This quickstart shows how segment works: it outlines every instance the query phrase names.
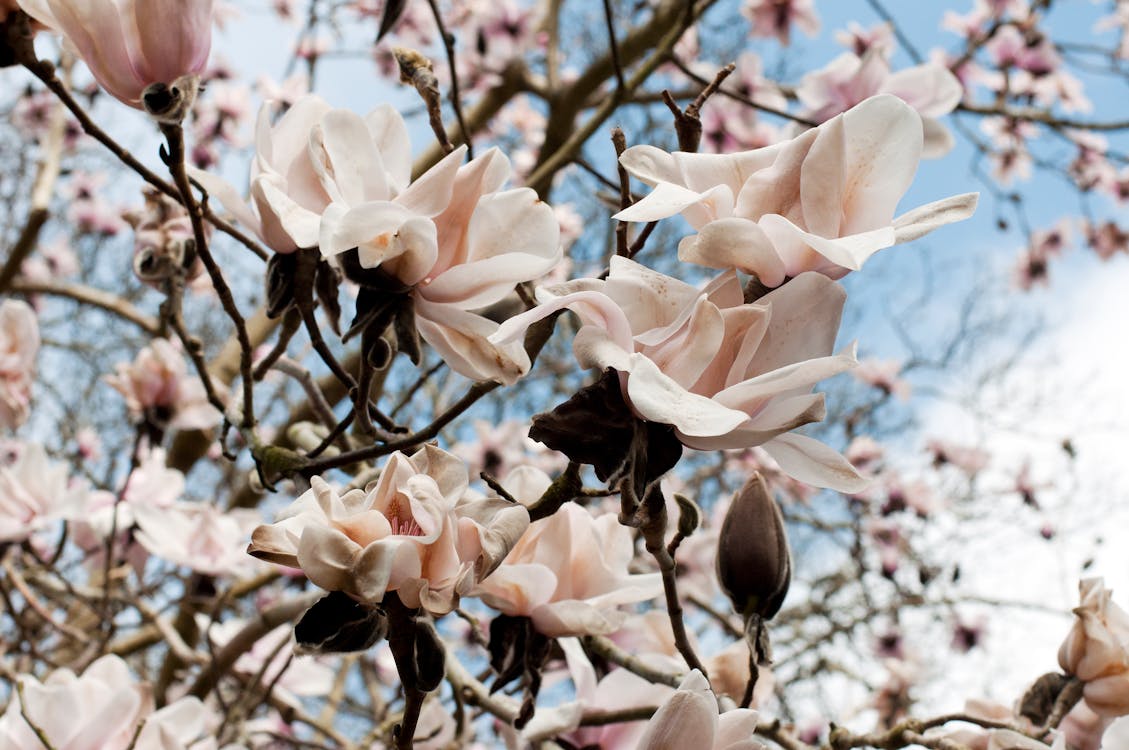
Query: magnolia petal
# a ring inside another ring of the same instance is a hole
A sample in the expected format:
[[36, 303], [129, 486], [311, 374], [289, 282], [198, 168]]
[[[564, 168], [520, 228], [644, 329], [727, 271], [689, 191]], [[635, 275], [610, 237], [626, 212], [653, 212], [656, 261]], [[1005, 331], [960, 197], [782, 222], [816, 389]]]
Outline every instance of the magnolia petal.
[[505, 614], [516, 616], [530, 616], [537, 608], [550, 600], [557, 586], [557, 578], [553, 571], [543, 564], [505, 564], [496, 569], [480, 582], [474, 594], [489, 606]]
[[457, 148], [415, 180], [397, 196], [396, 202], [413, 213], [434, 218], [445, 210], [451, 201], [456, 178], [466, 151], [466, 145]]
[[533, 309], [505, 321], [490, 338], [494, 344], [503, 344], [518, 341], [531, 325], [562, 309], [570, 309], [577, 313], [585, 325], [592, 325], [606, 330], [611, 340], [626, 352], [634, 349], [630, 325], [621, 307], [606, 295], [598, 291], [578, 291], [547, 300]]
[[924, 118], [936, 118], [949, 114], [960, 102], [964, 93], [963, 87], [959, 80], [946, 66], [932, 62], [900, 70], [891, 74], [882, 87], [884, 93], [892, 94], [905, 102], [915, 110]]
[[843, 352], [837, 355], [810, 359], [784, 366], [726, 388], [713, 396], [714, 400], [732, 409], [742, 409], [773, 396], [809, 389], [820, 381], [851, 369], [857, 365], [856, 345], [852, 344]]
[[496, 380], [510, 385], [527, 372], [531, 364], [522, 342], [498, 336], [499, 326], [491, 320], [451, 305], [436, 304], [415, 295], [416, 324], [420, 334], [440, 355], [453, 370], [473, 380], [480, 381]]
[[290, 196], [289, 192], [274, 179], [268, 179], [268, 175], [261, 175], [252, 184], [251, 192], [259, 208], [261, 220], [265, 230], [266, 216], [264, 209], [268, 209], [277, 220], [279, 226], [293, 241], [298, 248], [310, 248], [318, 245], [321, 216], [301, 205]]
[[606, 635], [617, 631], [626, 619], [626, 613], [612, 609], [600, 609], [592, 606], [584, 601], [571, 599], [548, 603], [533, 610], [531, 618], [537, 631], [549, 637], [579, 636], [586, 635]]
[[139, 54], [123, 27], [122, 11], [113, 0], [90, 0], [80, 3], [63, 0], [48, 0], [48, 6], [56, 21], [58, 30], [72, 42], [96, 79], [114, 97], [139, 109], [141, 92], [151, 81], [142, 80], [131, 59], [131, 52]]
[[478, 557], [474, 560], [475, 576], [479, 581], [494, 571], [529, 527], [530, 521], [528, 512], [524, 506], [498, 498], [489, 498], [484, 500], [467, 502], [460, 505], [456, 511], [461, 520], [472, 521], [479, 548]]
[[740, 449], [764, 444], [782, 434], [807, 424], [820, 421], [827, 415], [823, 394], [819, 393], [773, 399], [754, 416], [734, 430], [724, 435], [712, 437], [691, 437], [679, 434], [679, 439], [688, 447], [704, 451], [715, 450]]
[[938, 159], [949, 153], [955, 146], [955, 139], [950, 130], [938, 120], [933, 118], [923, 118], [923, 125], [924, 139], [922, 159]]
[[[896, 96], [883, 95], [870, 98], [842, 115], [845, 141], [842, 146], [827, 144], [832, 150], [845, 149], [842, 154], [843, 164], [841, 206], [843, 221], [839, 228], [841, 235], [857, 234], [888, 225], [893, 217], [897, 203], [909, 188], [919, 163], [923, 141], [921, 116]], [[808, 185], [806, 171], [809, 165], [816, 166], [825, 155], [821, 137], [817, 139], [804, 164], [804, 188], [817, 191], [817, 186]], [[805, 216], [808, 202], [809, 195], [804, 196]]]
[[666, 750], [672, 748], [713, 748], [718, 728], [718, 710], [716, 701], [704, 676], [695, 668], [684, 678], [677, 691], [667, 699], [649, 721], [645, 733], [638, 746], [639, 750]]
[[652, 192], [630, 206], [616, 213], [612, 218], [619, 221], [640, 222], [655, 221], [673, 216], [702, 200], [702, 194], [671, 183], [658, 183]]
[[761, 446], [780, 466], [785, 473], [798, 480], [817, 487], [823, 487], [849, 494], [854, 494], [865, 490], [871, 482], [861, 475], [842, 455], [815, 439], [793, 433], [784, 433]]
[[[761, 298], [758, 303], [769, 307], [769, 325], [744, 378], [749, 378], [784, 367], [796, 362], [827, 356], [831, 353], [838, 330], [847, 293], [841, 286], [819, 273], [804, 273]], [[807, 333], [802, 336], [793, 335], [797, 329]]]
[[361, 550], [358, 545], [341, 532], [326, 526], [309, 525], [304, 528], [298, 545], [296, 558], [299, 566], [314, 585], [329, 591], [342, 591], [353, 594], [356, 590], [353, 573], [354, 560]]
[[758, 721], [758, 714], [755, 710], [740, 708], [728, 711], [719, 716], [718, 730], [714, 747], [720, 750], [753, 750], [753, 748], [764, 748], [761, 744], [753, 739]]
[[364, 118], [372, 140], [382, 157], [391, 189], [396, 195], [403, 191], [409, 183], [411, 175], [411, 149], [408, 129], [401, 115], [391, 104], [381, 104]]
[[779, 286], [785, 279], [784, 266], [770, 238], [757, 223], [743, 218], [722, 218], [705, 225], [697, 235], [685, 238], [679, 243], [678, 256], [680, 260], [719, 269], [734, 268], [757, 276], [762, 283], [769, 287]]
[[627, 383], [627, 395], [633, 408], [640, 416], [651, 421], [673, 425], [682, 433], [692, 436], [710, 436], [728, 433], [747, 419], [747, 414], [723, 406], [708, 398], [688, 391], [662, 372], [652, 361], [639, 354], [633, 354], [631, 375]]
[[348, 110], [335, 109], [326, 113], [309, 133], [309, 152], [310, 160], [323, 188], [332, 201], [353, 205], [366, 201], [387, 200], [391, 197], [386, 178], [382, 155], [374, 143], [365, 121], [358, 115]]
[[969, 218], [975, 211], [978, 201], [979, 193], [966, 193], [960, 195], [952, 196], [921, 206], [905, 213], [893, 220], [897, 243], [909, 242], [923, 236], [942, 226]]
[[[411, 579], [418, 579], [422, 572], [420, 555], [422, 547], [407, 539], [394, 537], [370, 544], [356, 557], [350, 578], [350, 589], [341, 589], [354, 594], [365, 601], [373, 603], [382, 601], [387, 590], [396, 588], [398, 584]], [[318, 583], [304, 564], [303, 569], [313, 583]]]
[[[810, 270], [824, 272], [837, 269], [858, 270], [873, 253], [896, 244], [895, 230], [888, 226], [857, 234], [827, 238], [805, 231], [784, 217], [776, 215], [766, 215], [760, 221], [760, 226], [773, 240], [783, 260], [786, 275], [795, 275], [809, 266], [802, 251], [808, 248], [831, 262]], [[801, 253], [790, 252], [785, 248], [798, 248]]]
[[[211, 47], [212, 0], [135, 0], [131, 3], [138, 33], [137, 41], [148, 83], [172, 83], [179, 75], [201, 72], [206, 64]], [[176, 32], [170, 33], [170, 27]]]

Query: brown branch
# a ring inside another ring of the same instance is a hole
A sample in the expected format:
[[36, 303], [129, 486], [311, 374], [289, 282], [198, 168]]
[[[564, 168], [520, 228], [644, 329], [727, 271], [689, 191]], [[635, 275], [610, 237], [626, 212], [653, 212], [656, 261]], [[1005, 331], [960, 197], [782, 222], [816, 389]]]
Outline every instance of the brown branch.
[[11, 283], [10, 290], [21, 294], [45, 294], [68, 298], [82, 304], [98, 308], [115, 315], [137, 326], [151, 336], [159, 336], [160, 322], [143, 312], [125, 300], [107, 291], [79, 284], [50, 280], [34, 280], [17, 276]]

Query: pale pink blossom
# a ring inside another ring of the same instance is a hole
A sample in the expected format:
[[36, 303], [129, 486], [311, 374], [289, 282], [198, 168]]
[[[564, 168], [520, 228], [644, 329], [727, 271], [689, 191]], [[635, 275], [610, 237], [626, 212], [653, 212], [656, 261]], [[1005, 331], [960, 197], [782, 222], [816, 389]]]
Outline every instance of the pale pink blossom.
[[963, 89], [958, 79], [944, 66], [933, 61], [894, 72], [881, 47], [873, 47], [860, 56], [851, 52], [844, 53], [823, 68], [805, 75], [795, 93], [806, 107], [800, 114], [816, 122], [822, 122], [853, 107], [871, 97], [882, 94], [892, 94], [903, 100], [921, 115], [924, 138], [923, 158], [937, 158], [948, 152], [955, 145], [952, 136], [938, 119], [952, 112], [962, 98]]
[[119, 501], [118, 495], [108, 492], [92, 492], [79, 526], [81, 530], [80, 543], [87, 548], [102, 544], [109, 536], [112, 529], [116, 529], [119, 533], [131, 528], [136, 522], [135, 510], [144, 506], [157, 509], [167, 509], [179, 502], [185, 492], [185, 479], [181, 472], [166, 465], [167, 455], [161, 448], [147, 451], [127, 480]]
[[332, 200], [320, 220], [320, 249], [328, 257], [356, 248], [362, 268], [379, 268], [409, 289], [418, 331], [452, 369], [470, 379], [513, 382], [531, 366], [521, 341], [497, 345], [487, 340], [499, 324], [474, 312], [509, 297], [516, 284], [541, 277], [561, 261], [560, 228], [553, 210], [529, 188], [501, 190], [512, 170], [507, 159], [496, 147], [461, 167], [466, 147], [456, 149], [410, 185], [410, 146], [405, 125], [397, 112], [386, 105], [364, 118], [345, 110], [329, 111], [310, 133], [311, 150], [321, 184]]
[[754, 37], [775, 37], [782, 46], [790, 43], [791, 27], [794, 24], [808, 36], [815, 36], [820, 30], [820, 21], [815, 11], [814, 0], [745, 0], [741, 13], [751, 22], [750, 35]]
[[656, 189], [616, 217], [625, 221], [652, 221], [681, 213], [697, 232], [679, 243], [679, 258], [715, 268], [736, 268], [756, 275], [763, 284], [774, 287], [805, 271], [816, 271], [837, 279], [858, 268], [877, 250], [918, 238], [943, 225], [969, 217], [975, 208], [977, 194], [955, 196], [931, 203], [894, 218], [896, 204], [910, 185], [922, 151], [922, 118], [899, 98], [886, 95], [866, 100], [849, 111], [786, 142], [749, 152], [726, 155], [667, 153], [650, 146], [633, 146], [622, 155], [621, 164], [633, 175]]
[[0, 428], [13, 429], [24, 423], [29, 414], [32, 385], [35, 377], [35, 366], [40, 344], [38, 320], [32, 308], [24, 301], [8, 299], [0, 303]]
[[157, 338], [139, 352], [137, 358], [130, 364], [121, 363], [117, 365], [115, 374], [105, 376], [104, 380], [124, 397], [132, 418], [137, 422], [148, 422], [162, 428], [182, 430], [211, 428], [217, 424], [220, 416], [207, 400], [203, 385], [195, 373], [189, 374], [184, 356], [169, 340]]
[[154, 84], [172, 85], [185, 76], [198, 76], [206, 67], [211, 44], [212, 0], [19, 0], [20, 4], [33, 18], [58, 31], [72, 43], [99, 83], [109, 93], [127, 105], [141, 109], [147, 89]]
[[10, 462], [0, 463], [0, 542], [22, 541], [39, 531], [53, 526], [62, 520], [81, 518], [83, 514], [87, 489], [82, 485], [71, 481], [66, 465], [49, 460], [43, 447], [37, 443], [17, 444], [14, 457]]
[[902, 400], [906, 400], [911, 393], [912, 387], [909, 382], [899, 377], [904, 363], [896, 359], [884, 360], [876, 358], [867, 358], [860, 361], [852, 373], [858, 380], [888, 394], [893, 395]]
[[946, 465], [952, 465], [971, 477], [986, 467], [990, 459], [990, 455], [987, 451], [977, 448], [938, 438], [928, 440], [926, 448], [931, 454], [934, 467], [940, 467]]
[[259, 523], [259, 513], [250, 509], [233, 509], [225, 511], [209, 503], [181, 502], [165, 506], [148, 503], [134, 503], [132, 514], [137, 526], [134, 537], [152, 556], [206, 575], [215, 577], [252, 575], [263, 566], [246, 554], [246, 540]]
[[[616, 631], [627, 615], [616, 607], [654, 598], [662, 592], [659, 573], [630, 575], [629, 566], [634, 556], [634, 544], [630, 530], [619, 523], [613, 514], [595, 518], [585, 509], [573, 503], [567, 503], [555, 513], [533, 523], [494, 572], [477, 586], [473, 593], [491, 607], [507, 615], [530, 617], [536, 630], [550, 637], [604, 634]], [[535, 501], [549, 485], [549, 477], [528, 468], [520, 484], [507, 478], [506, 490], [518, 490], [517, 500], [527, 503]]]
[[701, 672], [694, 669], [683, 679], [677, 691], [668, 698], [650, 720], [637, 750], [672, 750], [676, 748], [695, 748], [701, 750], [762, 750], [765, 746], [754, 738], [758, 713], [749, 709], [734, 709], [718, 715], [718, 704], [708, 682]]
[[260, 526], [254, 531], [248, 553], [271, 562], [301, 569], [314, 584], [329, 591], [342, 591], [363, 602], [379, 603], [388, 592], [396, 592], [407, 607], [423, 607], [436, 614], [448, 613], [467, 592], [498, 565], [528, 526], [528, 514], [524, 507], [495, 497], [479, 498], [469, 496], [466, 467], [458, 458], [429, 444], [411, 457], [397, 452], [390, 457], [377, 480], [365, 490], [354, 489], [340, 495], [317, 475], [310, 480], [313, 487], [280, 513], [275, 524]]
[[584, 279], [537, 291], [541, 305], [504, 323], [495, 340], [519, 340], [530, 324], [566, 307], [577, 313], [584, 324], [574, 339], [573, 350], [581, 366], [617, 370], [626, 401], [641, 419], [672, 425], [682, 444], [702, 450], [733, 449], [761, 445], [789, 475], [814, 485], [858, 492], [867, 483], [840, 455], [815, 439], [789, 431], [824, 418], [824, 395], [810, 393], [816, 382], [854, 366], [853, 350], [831, 356], [846, 292], [822, 274], [803, 274], [751, 304], [744, 304], [742, 288], [734, 271], [725, 272], [701, 289], [648, 269], [625, 258], [613, 256], [607, 280]]
[[1108, 220], [1100, 223], [1087, 222], [1084, 226], [1087, 244], [1103, 260], [1107, 260], [1119, 253], [1129, 253], [1129, 232], [1124, 231], [1115, 221]]
[[1084, 682], [1083, 697], [1090, 708], [1103, 717], [1114, 717], [1129, 714], [1129, 614], [1111, 600], [1112, 592], [1104, 588], [1102, 578], [1089, 578], [1079, 582], [1081, 605], [1073, 610], [1077, 618], [1072, 629], [1060, 648], [1058, 657], [1060, 666], [1069, 674], [1073, 675]]
[[[184, 697], [156, 711], [149, 686], [136, 681], [125, 662], [116, 655], [106, 655], [91, 663], [79, 677], [65, 667], [55, 670], [42, 683], [32, 675], [21, 675], [18, 679], [23, 687], [23, 703], [12, 690], [7, 709], [0, 718], [0, 745], [8, 750], [40, 750], [44, 747], [25, 718], [24, 713], [45, 736], [54, 750], [127, 750], [203, 750], [215, 747], [214, 739], [206, 738], [205, 724], [210, 714], [198, 698]], [[143, 727], [133, 743], [138, 724], [143, 722]]]
[[878, 24], [868, 29], [863, 27], [856, 21], [850, 21], [846, 30], [837, 30], [834, 34], [835, 40], [860, 58], [872, 49], [887, 58], [893, 53], [895, 46], [892, 24], [886, 23]]

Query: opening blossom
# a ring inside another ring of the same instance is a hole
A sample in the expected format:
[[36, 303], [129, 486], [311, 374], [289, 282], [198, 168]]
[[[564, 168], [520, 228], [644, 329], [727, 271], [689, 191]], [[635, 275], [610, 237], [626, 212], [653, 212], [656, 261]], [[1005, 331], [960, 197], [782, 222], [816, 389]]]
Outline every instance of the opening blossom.
[[807, 272], [752, 304], [746, 304], [736, 272], [725, 272], [701, 289], [651, 270], [623, 257], [612, 257], [608, 280], [584, 279], [538, 290], [539, 307], [504, 322], [495, 340], [517, 340], [532, 323], [565, 307], [576, 312], [584, 324], [574, 339], [573, 350], [581, 366], [619, 371], [624, 397], [641, 419], [672, 425], [682, 444], [701, 450], [734, 449], [760, 445], [794, 478], [818, 486], [856, 493], [867, 483], [842, 456], [811, 437], [789, 433], [795, 428], [824, 418], [824, 395], [810, 393], [815, 383], [855, 366], [854, 350], [831, 356], [846, 296], [844, 290], [825, 276]]
[[[573, 503], [566, 503], [555, 513], [532, 524], [498, 568], [478, 586], [474, 593], [491, 607], [507, 615], [530, 617], [539, 633], [551, 637], [607, 634], [617, 630], [627, 616], [616, 606], [652, 599], [661, 593], [661, 579], [659, 573], [631, 575], [628, 570], [635, 553], [630, 530], [609, 513], [595, 518], [585, 509]], [[534, 501], [550, 486], [549, 477], [536, 469], [522, 467], [511, 474], [506, 483], [507, 489], [518, 486], [522, 491], [514, 496], [521, 502]]]
[[361, 602], [381, 603], [387, 592], [396, 592], [407, 608], [423, 607], [434, 614], [448, 613], [466, 593], [500, 563], [530, 523], [526, 508], [495, 497], [480, 498], [468, 495], [468, 475], [464, 464], [456, 457], [429, 444], [410, 457], [398, 452], [390, 457], [377, 481], [364, 490], [356, 489], [340, 494], [318, 476], [311, 479], [312, 488], [280, 513], [276, 522], [254, 530], [248, 552], [261, 559], [302, 570], [314, 584], [329, 591], [342, 591]]
[[25, 422], [29, 414], [31, 390], [35, 372], [35, 363], [40, 343], [38, 320], [30, 305], [18, 300], [5, 300], [0, 306], [0, 428], [14, 429]]
[[[56, 750], [84, 750], [92, 747], [107, 750], [216, 750], [215, 740], [204, 736], [209, 712], [197, 697], [184, 697], [156, 711], [149, 686], [136, 681], [125, 662], [118, 656], [106, 655], [91, 663], [79, 677], [66, 668], [55, 670], [42, 683], [33, 676], [23, 674], [18, 678], [23, 687], [23, 706], [13, 690], [7, 709], [0, 718], [0, 746], [8, 750], [40, 750], [44, 747], [24, 717], [25, 713]], [[138, 735], [137, 727], [143, 721], [144, 725]]]
[[1077, 618], [1072, 629], [1060, 648], [1058, 656], [1060, 667], [1084, 682], [1083, 696], [1088, 706], [1096, 713], [1107, 718], [1129, 715], [1129, 614], [1111, 600], [1112, 592], [1105, 588], [1102, 578], [1091, 578], [1080, 581], [1080, 606], [1073, 611]]
[[695, 668], [683, 679], [677, 691], [664, 702], [650, 720], [645, 733], [638, 746], [638, 750], [672, 750], [688, 748], [699, 750], [764, 750], [764, 745], [753, 738], [757, 724], [757, 712], [749, 709], [735, 709], [719, 714], [717, 701], [702, 673]]
[[631, 147], [619, 161], [630, 174], [655, 188], [651, 193], [614, 217], [623, 221], [649, 222], [681, 213], [698, 233], [680, 240], [678, 258], [714, 268], [734, 268], [756, 275], [763, 285], [774, 287], [806, 271], [816, 271], [836, 280], [859, 268], [875, 251], [923, 236], [941, 226], [967, 218], [975, 209], [977, 194], [956, 195], [917, 208], [895, 218], [895, 207], [910, 185], [923, 151], [923, 125], [918, 113], [896, 96], [884, 95], [868, 99], [847, 112], [780, 144], [747, 152], [722, 155], [677, 152], [672, 154], [648, 145]]
[[165, 339], [154, 339], [151, 344], [140, 351], [134, 362], [117, 364], [116, 374], [105, 376], [103, 380], [124, 396], [132, 418], [136, 421], [146, 421], [162, 429], [208, 429], [216, 425], [220, 417], [215, 408], [208, 402], [204, 386], [195, 373], [189, 375], [184, 357], [170, 341]]
[[60, 33], [72, 43], [100, 85], [109, 93], [127, 105], [158, 115], [161, 96], [167, 96], [174, 85], [180, 86], [189, 106], [196, 93], [196, 77], [205, 70], [210, 50], [213, 0], [19, 0], [21, 7], [32, 17]]
[[380, 270], [409, 290], [418, 332], [454, 370], [471, 379], [513, 382], [531, 365], [520, 341], [499, 347], [486, 341], [498, 324], [474, 312], [508, 297], [516, 284], [540, 278], [561, 262], [560, 227], [553, 210], [529, 188], [502, 190], [512, 171], [509, 161], [496, 147], [463, 165], [466, 147], [458, 148], [412, 182], [411, 147], [404, 119], [388, 104], [363, 117], [345, 109], [333, 109], [315, 96], [300, 99], [272, 128], [267, 114], [260, 114], [251, 184], [252, 212], [231, 187], [220, 178], [196, 170], [193, 175], [231, 211], [279, 253], [318, 246], [329, 259], [356, 248], [361, 267]]

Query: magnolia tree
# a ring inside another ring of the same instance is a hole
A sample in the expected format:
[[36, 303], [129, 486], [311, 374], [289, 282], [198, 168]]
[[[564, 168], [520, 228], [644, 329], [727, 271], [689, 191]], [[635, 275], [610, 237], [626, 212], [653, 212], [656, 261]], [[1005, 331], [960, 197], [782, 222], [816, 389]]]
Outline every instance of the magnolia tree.
[[[0, 290], [0, 543], [1, 745], [6, 748], [532, 747], [537, 748], [1129, 748], [1129, 647], [1129, 618], [1097, 576], [1081, 580], [1078, 609], [1055, 608], [1060, 651], [1007, 654], [1021, 685], [1005, 696], [950, 669], [1009, 613], [1006, 596], [972, 612], [953, 540], [989, 526], [1033, 526], [1032, 545], [1058, 534], [1041, 507], [1072, 491], [1068, 475], [1023, 464], [1002, 482], [991, 447], [932, 425], [914, 391], [990, 355], [1003, 363], [981, 371], [984, 390], [1007, 374], [1005, 314], [976, 307], [979, 280], [951, 271], [965, 313], [920, 335], [897, 323], [905, 359], [872, 357], [892, 337], [873, 321], [881, 289], [866, 282], [868, 258], [895, 245], [966, 242], [979, 191], [990, 194], [1002, 242], [1025, 241], [1006, 303], [1047, 279], [1073, 237], [1104, 261], [1129, 248], [1114, 207], [1129, 194], [1117, 137], [1129, 122], [1087, 98], [1129, 81], [1129, 3], [1100, 0], [1083, 22], [1065, 0], [978, 0], [947, 9], [806, 0], [514, 0], [225, 3], [211, 0], [2, 0], [0, 50], [4, 107]], [[1076, 208], [1059, 223], [1041, 217], [1049, 182]], [[924, 164], [950, 164], [946, 186], [914, 177]], [[896, 266], [895, 286], [914, 286], [929, 267]], [[1079, 448], [1061, 434], [1058, 461], [1071, 461]], [[940, 684], [947, 701], [922, 698]]]

